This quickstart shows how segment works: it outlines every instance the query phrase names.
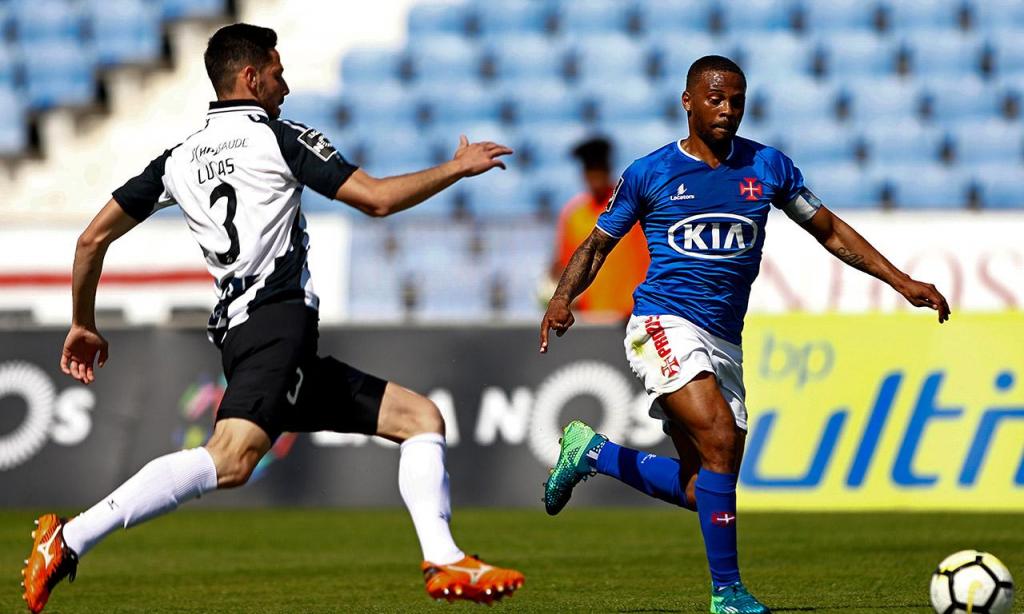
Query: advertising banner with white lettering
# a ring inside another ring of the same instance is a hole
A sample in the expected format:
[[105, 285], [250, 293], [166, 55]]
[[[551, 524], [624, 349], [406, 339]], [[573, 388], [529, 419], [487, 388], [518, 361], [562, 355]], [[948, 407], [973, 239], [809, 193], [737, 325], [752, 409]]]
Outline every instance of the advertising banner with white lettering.
[[[915, 509], [1024, 510], [1024, 313], [958, 314], [940, 327], [929, 314], [863, 315], [787, 315], [750, 317], [745, 335], [745, 376], [751, 429], [740, 479], [740, 502], [746, 509]], [[619, 327], [581, 327], [553, 342], [550, 354], [539, 356], [534, 328], [375, 328], [323, 329], [320, 350], [429, 395], [447, 417], [452, 494], [456, 505], [540, 506], [541, 485], [556, 454], [560, 425], [574, 417], [586, 419], [615, 440], [632, 447], [664, 454], [672, 451], [658, 422], [648, 417], [641, 388], [626, 366]], [[138, 329], [107, 332], [112, 356], [91, 387], [81, 386], [59, 372], [57, 358], [65, 331], [0, 332], [0, 490], [3, 506], [85, 506], [97, 500], [157, 455], [204, 442], [224, 388], [217, 353], [200, 330]], [[318, 433], [282, 435], [246, 487], [205, 497], [199, 505], [303, 505], [366, 506], [399, 505], [396, 445], [364, 436]], [[572, 505], [661, 505], [608, 478], [596, 477], [577, 489]]]

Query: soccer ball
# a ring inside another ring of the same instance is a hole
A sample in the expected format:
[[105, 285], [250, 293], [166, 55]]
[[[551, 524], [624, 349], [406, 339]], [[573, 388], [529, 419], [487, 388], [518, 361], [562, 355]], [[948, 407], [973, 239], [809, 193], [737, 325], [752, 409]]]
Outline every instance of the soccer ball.
[[973, 550], [964, 550], [951, 555], [942, 561], [932, 576], [930, 590], [932, 607], [939, 614], [971, 613], [976, 614], [1008, 614], [1013, 604], [1014, 590], [1011, 574], [1003, 563], [990, 554]]

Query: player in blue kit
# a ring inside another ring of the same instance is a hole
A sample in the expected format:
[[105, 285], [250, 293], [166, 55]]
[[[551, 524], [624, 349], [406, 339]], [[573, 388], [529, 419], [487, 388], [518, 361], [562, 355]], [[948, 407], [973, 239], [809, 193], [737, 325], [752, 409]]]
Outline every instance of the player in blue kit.
[[596, 472], [611, 476], [647, 494], [698, 513], [712, 580], [711, 613], [758, 614], [770, 611], [742, 585], [738, 563], [736, 529], [736, 483], [748, 424], [742, 372], [741, 335], [752, 283], [758, 274], [769, 209], [778, 207], [842, 261], [885, 282], [914, 305], [938, 310], [939, 323], [949, 319], [948, 303], [933, 285], [913, 280], [890, 263], [859, 234], [830, 211], [804, 185], [802, 174], [788, 157], [774, 149], [735, 135], [744, 114], [746, 80], [739, 66], [722, 56], [707, 56], [695, 61], [688, 71], [682, 104], [688, 115], [689, 137], [669, 144], [632, 163], [624, 173], [594, 231], [576, 251], [564, 271], [541, 324], [541, 352], [547, 352], [550, 329], [561, 337], [575, 321], [569, 306], [595, 277], [609, 251], [638, 222], [647, 238], [651, 261], [645, 281], [634, 291], [634, 310], [626, 329], [625, 350], [632, 369], [643, 382], [651, 402], [651, 416], [662, 419], [678, 453], [678, 459], [643, 453], [615, 444], [578, 420], [564, 428], [559, 459], [544, 488], [547, 513], [556, 515], [568, 501], [575, 484]]

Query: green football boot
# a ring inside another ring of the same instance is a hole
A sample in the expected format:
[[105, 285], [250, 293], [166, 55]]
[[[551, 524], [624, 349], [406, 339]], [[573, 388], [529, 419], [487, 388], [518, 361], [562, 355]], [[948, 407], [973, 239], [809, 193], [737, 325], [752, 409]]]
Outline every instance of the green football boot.
[[596, 474], [587, 461], [587, 453], [603, 445], [608, 439], [602, 435], [596, 434], [594, 430], [580, 420], [573, 420], [564, 428], [558, 460], [545, 484], [544, 504], [548, 515], [557, 515], [569, 501], [575, 485], [591, 476]]
[[710, 614], [770, 614], [770, 609], [752, 596], [741, 582], [733, 584], [718, 589], [712, 588]]

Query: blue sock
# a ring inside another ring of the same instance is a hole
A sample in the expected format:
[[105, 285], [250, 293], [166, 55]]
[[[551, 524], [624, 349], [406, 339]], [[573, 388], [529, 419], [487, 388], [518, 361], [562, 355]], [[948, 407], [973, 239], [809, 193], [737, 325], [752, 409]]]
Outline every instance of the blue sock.
[[590, 459], [591, 466], [599, 473], [613, 477], [646, 494], [685, 508], [693, 509], [686, 496], [685, 491], [680, 483], [680, 465], [678, 460], [644, 453], [617, 445], [609, 441], [603, 444], [596, 459]]
[[737, 475], [717, 473], [702, 468], [698, 473], [695, 491], [698, 514], [713, 584], [716, 589], [740, 581], [737, 548], [736, 517], [736, 493]]

